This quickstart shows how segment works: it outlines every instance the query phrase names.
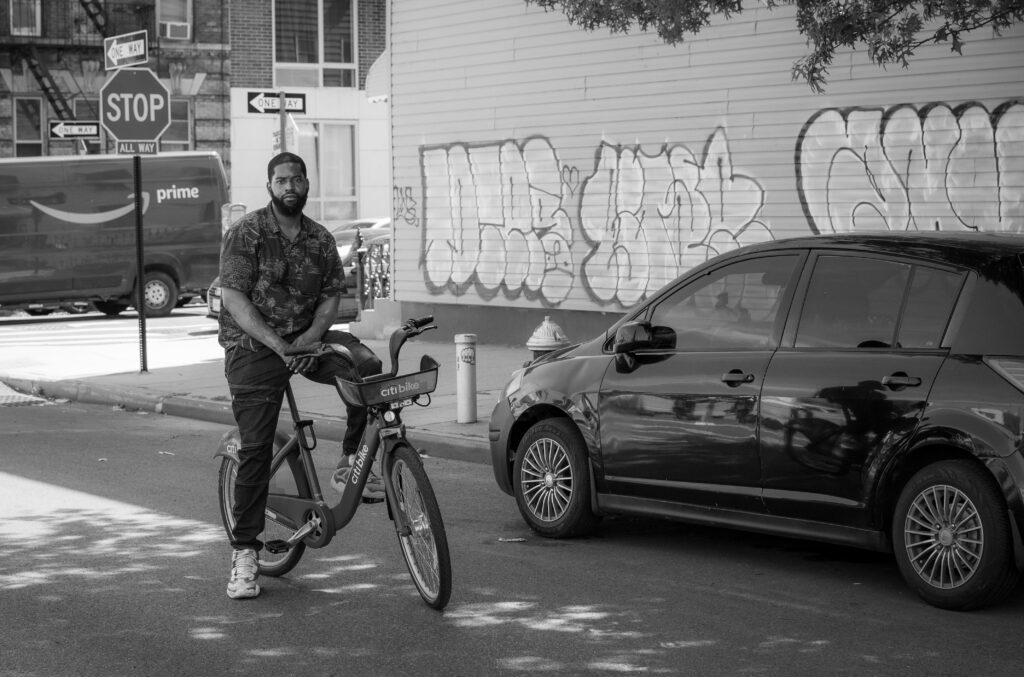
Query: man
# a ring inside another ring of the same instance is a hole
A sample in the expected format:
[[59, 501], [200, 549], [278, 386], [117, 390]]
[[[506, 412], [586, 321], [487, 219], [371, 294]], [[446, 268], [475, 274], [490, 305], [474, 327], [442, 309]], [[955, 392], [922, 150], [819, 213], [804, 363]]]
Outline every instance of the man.
[[[313, 381], [334, 386], [334, 376], [351, 377], [353, 370], [362, 377], [380, 373], [381, 361], [351, 333], [329, 330], [337, 315], [340, 295], [344, 290], [344, 276], [334, 238], [324, 227], [302, 214], [310, 190], [304, 161], [293, 153], [281, 153], [269, 161], [267, 187], [271, 200], [267, 206], [243, 216], [225, 233], [221, 251], [220, 280], [223, 293], [218, 342], [225, 348], [225, 370], [232, 401], [232, 409], [240, 434], [239, 465], [235, 488], [232, 570], [226, 594], [235, 600], [259, 595], [258, 570], [259, 535], [263, 530], [274, 437], [286, 385], [293, 373], [300, 373]], [[335, 486], [343, 488], [366, 423], [366, 410], [347, 406], [347, 426]], [[285, 356], [287, 348], [314, 345], [323, 342], [344, 345], [352, 361], [335, 352], [318, 358]], [[371, 473], [363, 499], [381, 500], [384, 493], [379, 479]]]

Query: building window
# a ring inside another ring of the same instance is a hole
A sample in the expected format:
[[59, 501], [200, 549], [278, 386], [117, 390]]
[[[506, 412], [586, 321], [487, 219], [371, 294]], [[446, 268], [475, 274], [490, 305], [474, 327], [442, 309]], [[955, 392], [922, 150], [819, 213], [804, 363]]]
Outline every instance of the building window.
[[351, 0], [282, 0], [275, 3], [275, 86], [340, 87], [356, 87], [355, 3]]
[[158, 34], [160, 38], [170, 40], [191, 40], [192, 11], [191, 0], [157, 0], [157, 20]]
[[39, 156], [43, 155], [43, 119], [42, 100], [37, 98], [15, 97], [15, 106], [14, 136], [16, 157]]
[[313, 123], [301, 122], [299, 128], [297, 154], [304, 158], [307, 165], [307, 174], [310, 180], [310, 196], [305, 209], [306, 214], [323, 224], [335, 224], [356, 218], [358, 213], [355, 182], [356, 170], [355, 125], [323, 122]]
[[192, 131], [190, 102], [186, 99], [172, 99], [170, 103], [170, 111], [171, 123], [160, 139], [160, 151], [186, 151], [192, 149]]
[[10, 35], [36, 36], [41, 35], [41, 0], [10, 0]]

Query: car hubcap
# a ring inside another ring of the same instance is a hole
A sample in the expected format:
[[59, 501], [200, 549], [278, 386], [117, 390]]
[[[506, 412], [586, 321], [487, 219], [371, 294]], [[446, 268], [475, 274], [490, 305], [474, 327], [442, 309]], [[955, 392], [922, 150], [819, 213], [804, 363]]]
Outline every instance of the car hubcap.
[[910, 506], [904, 527], [904, 541], [908, 557], [918, 575], [930, 585], [942, 589], [951, 589], [961, 586], [971, 578], [981, 563], [984, 544], [984, 535], [980, 515], [971, 500], [962, 492], [950, 485], [931, 486], [918, 495]]
[[531, 512], [540, 520], [548, 522], [555, 521], [564, 515], [569, 506], [572, 495], [573, 478], [568, 456], [564, 448], [554, 440], [542, 439], [535, 442], [526, 450], [522, 466], [522, 475], [520, 479], [524, 498]]

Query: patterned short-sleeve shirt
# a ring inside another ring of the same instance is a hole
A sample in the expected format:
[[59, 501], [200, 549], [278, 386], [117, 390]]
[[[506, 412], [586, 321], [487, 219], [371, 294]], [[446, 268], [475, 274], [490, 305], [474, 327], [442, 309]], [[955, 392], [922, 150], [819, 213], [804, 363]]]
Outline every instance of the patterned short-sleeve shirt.
[[[270, 205], [243, 216], [227, 230], [222, 243], [220, 262], [220, 286], [243, 292], [257, 308], [268, 325], [279, 335], [284, 336], [307, 329], [311, 325], [317, 306], [329, 298], [343, 293], [345, 289], [343, 269], [333, 236], [323, 226], [302, 215], [300, 233], [293, 242], [284, 236]], [[226, 309], [221, 307], [219, 326], [219, 342], [224, 348], [255, 341], [245, 333]]]

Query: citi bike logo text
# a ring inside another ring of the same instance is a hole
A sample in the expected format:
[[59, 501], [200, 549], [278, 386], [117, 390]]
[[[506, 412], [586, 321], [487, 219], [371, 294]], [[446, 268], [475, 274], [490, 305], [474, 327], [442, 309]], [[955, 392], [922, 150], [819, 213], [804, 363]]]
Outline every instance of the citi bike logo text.
[[354, 463], [350, 481], [353, 485], [357, 484], [366, 460], [368, 453], [368, 446], [364, 444], [357, 455]]
[[422, 385], [416, 381], [407, 381], [403, 384], [394, 384], [386, 387], [382, 387], [380, 391], [380, 397], [385, 398], [401, 394], [410, 393], [419, 390]]

